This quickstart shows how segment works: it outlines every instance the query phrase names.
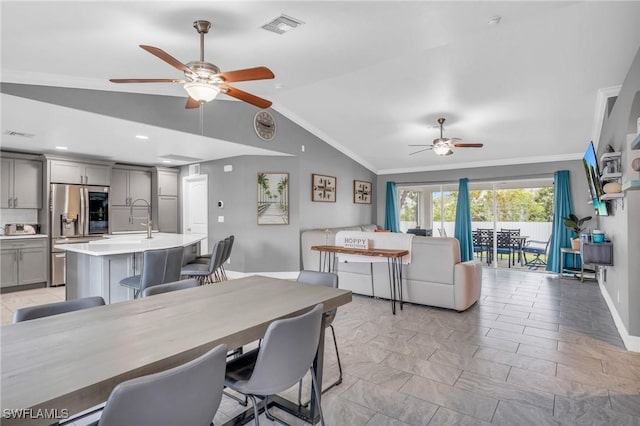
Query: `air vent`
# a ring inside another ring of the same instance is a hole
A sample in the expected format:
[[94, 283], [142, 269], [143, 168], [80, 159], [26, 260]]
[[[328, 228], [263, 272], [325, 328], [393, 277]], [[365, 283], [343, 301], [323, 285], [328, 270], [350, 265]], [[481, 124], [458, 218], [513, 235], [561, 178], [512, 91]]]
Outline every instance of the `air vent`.
[[179, 155], [175, 155], [171, 154], [172, 155], [165, 155], [158, 158], [163, 159], [174, 161], [176, 161], [190, 163], [204, 161], [203, 159]]
[[277, 34], [283, 34], [305, 23], [304, 22], [286, 15], [282, 14], [282, 15], [274, 19], [261, 27], [266, 30], [273, 32]]
[[3, 134], [11, 136], [23, 137], [27, 138], [31, 138], [35, 136], [35, 134], [28, 133], [22, 132], [13, 131], [9, 130], [10, 131], [5, 131]]

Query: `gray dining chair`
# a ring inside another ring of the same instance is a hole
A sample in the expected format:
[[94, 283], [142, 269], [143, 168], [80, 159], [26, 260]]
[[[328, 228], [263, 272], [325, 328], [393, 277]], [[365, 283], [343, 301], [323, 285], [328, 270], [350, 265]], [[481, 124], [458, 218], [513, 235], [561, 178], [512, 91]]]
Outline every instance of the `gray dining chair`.
[[223, 390], [227, 348], [226, 345], [219, 345], [198, 358], [187, 363], [162, 372], [137, 378], [118, 384], [110, 394], [97, 425], [102, 426], [178, 425], [207, 426], [211, 424], [220, 404]]
[[99, 296], [95, 296], [93, 297], [89, 297], [65, 301], [27, 307], [17, 309], [14, 313], [13, 319], [13, 323], [17, 323], [21, 322], [55, 315], [70, 312], [106, 305], [103, 298]]
[[214, 244], [208, 263], [202, 263], [196, 259], [192, 262], [188, 263], [181, 268], [181, 275], [197, 279], [200, 284], [207, 284], [220, 281], [219, 277], [215, 273], [221, 262], [224, 251], [225, 241], [221, 240]]
[[272, 415], [268, 409], [268, 397], [288, 389], [297, 383], [306, 375], [307, 371], [311, 371], [312, 382], [322, 426], [325, 425], [320, 403], [319, 389], [316, 379], [313, 363], [318, 347], [323, 310], [323, 304], [318, 304], [308, 312], [295, 317], [274, 321], [268, 327], [260, 347], [229, 361], [225, 378], [225, 386], [248, 397], [252, 401], [255, 425], [259, 426], [259, 411], [257, 398], [264, 398], [265, 414], [269, 420], [284, 423]]
[[158, 285], [147, 288], [143, 290], [142, 294], [142, 298], [160, 294], [190, 288], [198, 286], [198, 281], [195, 279], [186, 279], [182, 280]]
[[143, 253], [143, 262], [141, 275], [136, 275], [125, 278], [120, 281], [120, 285], [130, 288], [134, 290], [134, 298], [138, 298], [143, 290], [149, 287], [179, 280], [181, 271], [182, 261], [184, 251], [184, 247], [173, 247], [175, 248], [152, 250], [148, 250]]
[[[337, 275], [333, 273], [306, 270], [302, 270], [298, 275], [297, 282], [312, 285], [320, 285], [332, 288], [338, 288], [339, 280]], [[338, 379], [333, 383], [327, 387], [322, 389], [322, 393], [324, 393], [330, 389], [342, 383], [342, 370], [341, 363], [333, 322], [337, 313], [337, 309], [334, 309], [324, 314], [325, 320], [325, 327], [329, 327], [331, 330], [338, 363], [339, 375]], [[301, 398], [302, 380], [299, 387], [298, 398], [298, 403], [306, 406], [308, 403], [302, 404]]]

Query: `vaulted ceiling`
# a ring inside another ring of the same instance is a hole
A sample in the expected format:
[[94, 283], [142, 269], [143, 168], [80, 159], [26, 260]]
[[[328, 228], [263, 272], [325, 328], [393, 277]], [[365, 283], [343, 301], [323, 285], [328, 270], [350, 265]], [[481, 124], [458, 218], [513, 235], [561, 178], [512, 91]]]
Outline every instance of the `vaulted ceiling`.
[[[198, 18], [212, 21], [214, 27], [206, 39], [205, 58], [225, 71], [263, 65], [275, 71], [275, 80], [241, 83], [236, 86], [274, 101], [273, 108], [327, 141], [377, 173], [557, 160], [578, 158], [594, 135], [597, 91], [621, 84], [640, 45], [640, 2], [521, 2], [283, 1], [110, 2], [2, 1], [2, 82], [176, 96], [184, 98], [184, 89], [175, 85], [113, 85], [107, 79], [132, 77], [181, 78], [179, 72], [138, 47], [141, 43], [159, 47], [185, 63], [199, 56], [198, 37], [191, 23]], [[61, 112], [51, 105], [35, 105], [3, 94], [2, 147], [18, 149], [20, 142], [3, 132], [10, 130], [52, 135], [62, 133], [71, 120], [83, 128], [64, 133], [67, 140], [122, 126], [128, 129], [126, 122], [74, 110]], [[413, 144], [428, 144], [438, 136], [436, 118], [446, 116], [445, 135], [485, 144], [483, 149], [458, 149], [453, 156], [439, 157], [428, 151], [413, 155]], [[207, 154], [210, 144], [194, 150], [193, 157], [208, 159], [218, 155], [274, 154], [234, 141], [215, 141], [227, 147]], [[268, 32], [259, 27], [282, 13], [297, 18], [305, 23], [284, 36]], [[121, 162], [135, 155], [128, 140], [120, 141], [117, 135], [110, 139], [111, 150], [122, 154]], [[156, 137], [171, 145], [176, 139], [170, 130], [155, 127]], [[43, 138], [39, 150], [52, 150], [52, 138]], [[84, 143], [76, 152], [91, 155], [91, 147]], [[501, 16], [499, 25], [487, 23], [494, 16]], [[62, 113], [64, 120], [44, 119]]]

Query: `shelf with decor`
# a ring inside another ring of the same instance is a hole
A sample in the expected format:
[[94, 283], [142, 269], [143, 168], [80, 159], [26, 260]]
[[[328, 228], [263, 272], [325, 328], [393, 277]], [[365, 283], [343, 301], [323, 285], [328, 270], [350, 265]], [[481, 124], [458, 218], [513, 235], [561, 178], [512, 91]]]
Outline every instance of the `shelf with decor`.
[[599, 180], [603, 183], [603, 188], [604, 194], [600, 196], [600, 201], [622, 200], [623, 203], [624, 194], [622, 190], [622, 185], [621, 181], [622, 177], [622, 169], [621, 164], [622, 152], [608, 152], [603, 154], [600, 159], [600, 163], [602, 166], [602, 173]]

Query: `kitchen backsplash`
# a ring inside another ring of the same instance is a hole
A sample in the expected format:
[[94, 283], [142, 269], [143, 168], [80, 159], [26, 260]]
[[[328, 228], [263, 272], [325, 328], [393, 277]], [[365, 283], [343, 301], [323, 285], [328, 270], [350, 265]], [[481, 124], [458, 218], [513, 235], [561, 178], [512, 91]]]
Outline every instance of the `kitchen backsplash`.
[[38, 209], [0, 209], [0, 226], [3, 226], [9, 223], [17, 223], [38, 224]]

